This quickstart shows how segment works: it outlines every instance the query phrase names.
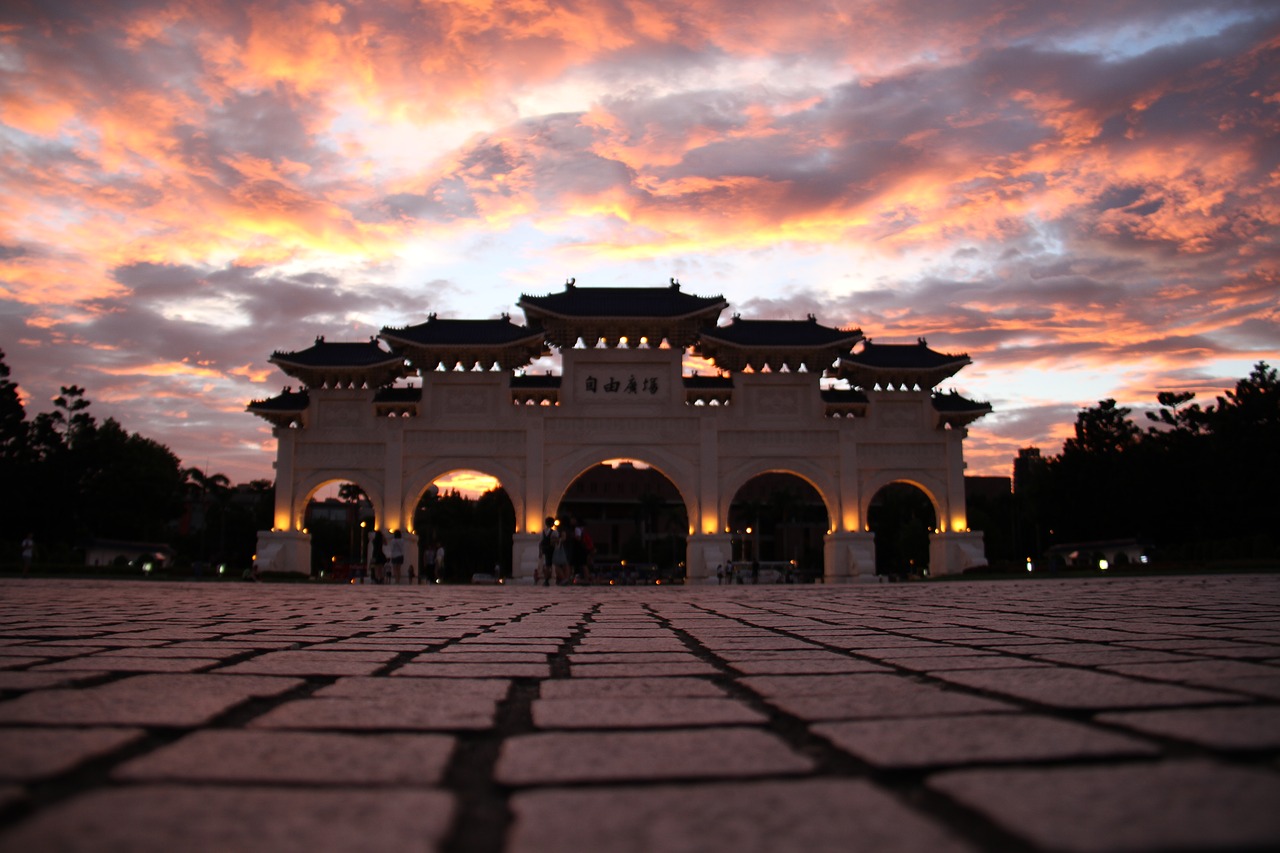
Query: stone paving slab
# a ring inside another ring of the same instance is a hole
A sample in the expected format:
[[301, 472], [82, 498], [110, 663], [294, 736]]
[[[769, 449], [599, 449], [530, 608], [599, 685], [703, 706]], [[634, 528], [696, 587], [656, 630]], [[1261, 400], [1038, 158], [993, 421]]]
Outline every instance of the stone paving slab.
[[329, 733], [207, 730], [197, 731], [172, 744], [126, 763], [114, 771], [113, 778], [132, 781], [166, 781], [317, 784], [354, 785], [439, 785], [455, 741], [448, 736], [390, 734], [374, 737]]
[[547, 851], [610, 851], [616, 853], [731, 851], [738, 853], [771, 853], [780, 849], [822, 853], [847, 853], [852, 849], [894, 853], [957, 853], [973, 849], [947, 832], [945, 828], [905, 806], [894, 797], [863, 781], [811, 779], [786, 782], [769, 782], [591, 790], [549, 789], [516, 795], [511, 804], [516, 817], [509, 849], [515, 853], [543, 853]]
[[505, 741], [494, 772], [495, 778], [504, 784], [517, 785], [628, 780], [650, 780], [696, 778], [711, 776], [732, 777], [803, 773], [813, 768], [812, 760], [792, 750], [786, 743], [774, 735], [756, 728], [733, 728], [679, 731], [554, 733], [519, 736]]
[[30, 692], [9, 701], [0, 702], [0, 725], [11, 723], [67, 725], [118, 725], [197, 726], [209, 723], [216, 717], [248, 699], [282, 694], [302, 684], [298, 679], [267, 677], [241, 677], [221, 675], [158, 674], [134, 676], [102, 685], [78, 690], [62, 688]]
[[1204, 761], [1171, 762], [1068, 768], [959, 771], [931, 778], [929, 785], [999, 823], [1017, 835], [1047, 849], [1092, 853], [1099, 851], [1275, 849], [1280, 842], [1280, 779], [1273, 770], [1230, 766]]
[[135, 728], [87, 728], [70, 730], [50, 728], [0, 728], [0, 754], [4, 759], [0, 764], [0, 781], [32, 781], [56, 776], [69, 771], [90, 760], [113, 752], [143, 736], [143, 730]]
[[811, 729], [814, 733], [831, 741], [835, 746], [877, 766], [901, 768], [983, 763], [1005, 763], [1115, 756], [1151, 756], [1160, 752], [1154, 744], [1078, 723], [1036, 715], [1003, 715], [974, 714], [962, 716], [820, 723]]
[[1280, 574], [1153, 579], [1043, 580], [840, 586], [557, 588], [126, 582], [0, 579], [0, 850], [291, 850], [424, 849], [453, 853], [562, 850], [668, 851], [851, 850], [1135, 851], [1280, 849]]
[[437, 791], [324, 790], [243, 786], [231, 787], [132, 786], [96, 790], [44, 810], [0, 836], [0, 850], [127, 851], [134, 853], [225, 853], [230, 850], [267, 853], [349, 853], [354, 850], [435, 850], [448, 827], [455, 807], [449, 794]]

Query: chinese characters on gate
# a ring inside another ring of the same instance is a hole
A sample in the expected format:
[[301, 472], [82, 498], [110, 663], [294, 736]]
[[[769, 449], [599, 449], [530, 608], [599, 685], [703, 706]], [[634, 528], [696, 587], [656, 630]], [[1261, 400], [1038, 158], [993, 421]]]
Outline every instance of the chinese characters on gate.
[[601, 393], [610, 394], [622, 393], [635, 395], [642, 393], [653, 395], [658, 394], [659, 382], [658, 377], [644, 377], [641, 383], [633, 373], [625, 383], [611, 375], [606, 383], [601, 384], [596, 376], [592, 375], [587, 376], [585, 382], [586, 391], [593, 394]]

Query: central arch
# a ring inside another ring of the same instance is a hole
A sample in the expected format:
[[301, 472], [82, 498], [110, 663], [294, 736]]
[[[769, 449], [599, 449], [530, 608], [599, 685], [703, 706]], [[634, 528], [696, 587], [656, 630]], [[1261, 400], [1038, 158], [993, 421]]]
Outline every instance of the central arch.
[[683, 578], [687, 537], [690, 529], [688, 502], [675, 481], [665, 470], [629, 455], [625, 458], [606, 459], [579, 472], [562, 492], [555, 504], [558, 522], [572, 522], [586, 530], [594, 544], [593, 564], [581, 579], [602, 582], [668, 581]]
[[824, 537], [833, 530], [834, 523], [826, 501], [813, 483], [790, 470], [770, 470], [748, 479], [733, 495], [728, 507], [726, 531], [731, 534], [732, 571], [729, 575], [730, 581], [754, 583], [789, 583], [813, 580], [825, 574]]
[[[473, 468], [452, 467], [434, 477], [423, 486], [405, 517], [409, 552], [426, 582], [457, 583], [491, 578], [495, 582], [512, 575], [512, 548], [518, 517], [510, 492], [502, 481], [491, 473]], [[473, 489], [459, 488], [458, 475], [472, 481]], [[444, 557], [443, 565], [437, 565], [437, 556], [442, 552]]]

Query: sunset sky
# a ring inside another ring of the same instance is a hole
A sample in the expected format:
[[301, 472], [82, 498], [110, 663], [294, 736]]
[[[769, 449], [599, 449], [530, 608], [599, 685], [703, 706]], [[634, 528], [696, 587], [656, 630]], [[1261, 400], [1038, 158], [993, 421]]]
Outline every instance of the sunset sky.
[[266, 361], [274, 350], [305, 349], [319, 333], [331, 340], [365, 340], [385, 325], [514, 314], [519, 295], [557, 292], [570, 275], [582, 286], [659, 286], [676, 276], [689, 293], [723, 296], [746, 319], [817, 317], [828, 326], [857, 326], [879, 343], [927, 341], [938, 350], [969, 353], [975, 363], [947, 385], [996, 408], [970, 429], [970, 473], [1008, 475], [1017, 448], [1033, 444], [1056, 453], [1079, 408], [1106, 397], [1149, 408], [1159, 390], [1193, 390], [1210, 399], [1262, 360], [1280, 364], [1280, 2], [1170, 0], [769, 2], [762, 0], [421, 0], [417, 2], [8, 2], [0, 13], [0, 341], [31, 414], [49, 409], [60, 384], [84, 385], [96, 414], [169, 445], [186, 463], [239, 480], [270, 476], [275, 449], [269, 426], [243, 409], [292, 382]]

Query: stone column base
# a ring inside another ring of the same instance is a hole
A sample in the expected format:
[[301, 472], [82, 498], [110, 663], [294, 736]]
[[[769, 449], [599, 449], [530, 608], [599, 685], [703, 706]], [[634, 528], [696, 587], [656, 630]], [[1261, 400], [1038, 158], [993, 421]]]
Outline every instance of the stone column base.
[[512, 548], [512, 576], [509, 582], [520, 585], [534, 585], [538, 563], [541, 534], [517, 533], [513, 535]]
[[929, 572], [932, 577], [961, 574], [966, 569], [986, 566], [988, 562], [985, 555], [985, 547], [982, 531], [976, 532], [953, 532], [932, 534], [930, 538], [930, 561]]
[[686, 556], [686, 584], [691, 585], [713, 585], [717, 583], [716, 570], [718, 565], [729, 565], [732, 554], [732, 534], [693, 534], [687, 539]]
[[299, 531], [258, 531], [254, 568], [260, 573], [278, 573], [311, 576], [311, 550], [310, 535]]
[[827, 534], [824, 538], [824, 582], [829, 584], [870, 583], [878, 582], [875, 572], [875, 549], [874, 534], [869, 532], [838, 532]]

